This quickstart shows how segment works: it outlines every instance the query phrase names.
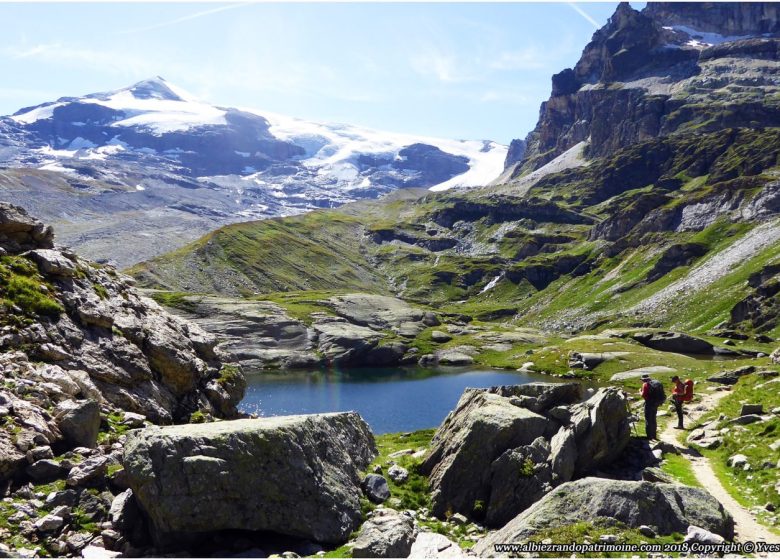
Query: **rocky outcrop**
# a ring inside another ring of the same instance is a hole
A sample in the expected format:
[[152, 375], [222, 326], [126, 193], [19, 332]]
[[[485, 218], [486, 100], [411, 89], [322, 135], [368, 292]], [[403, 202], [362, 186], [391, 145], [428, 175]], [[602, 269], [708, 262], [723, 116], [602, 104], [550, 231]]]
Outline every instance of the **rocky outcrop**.
[[381, 295], [353, 293], [310, 301], [313, 309], [308, 318], [294, 318], [278, 303], [211, 296], [186, 296], [174, 311], [221, 339], [218, 349], [246, 367], [264, 369], [292, 369], [317, 367], [335, 364], [354, 366], [386, 366], [400, 364], [408, 348], [402, 340], [411, 340], [427, 327], [440, 324], [436, 314], [410, 305], [401, 299]]
[[17, 254], [28, 250], [43, 249], [51, 249], [54, 245], [54, 234], [52, 229], [31, 216], [22, 208], [0, 201], [0, 246], [6, 253]]
[[643, 12], [661, 24], [668, 26], [679, 25], [689, 27], [698, 31], [716, 33], [729, 36], [739, 36], [780, 32], [780, 7], [771, 2], [752, 2], [748, 3], [734, 2], [712, 2], [700, 4], [684, 2], [649, 2]]
[[667, 352], [672, 352], [684, 354], [703, 355], [714, 354], [714, 348], [712, 344], [705, 340], [683, 333], [660, 331], [659, 332], [639, 333], [632, 335], [632, 338], [643, 345], [656, 350]]
[[[515, 178], [537, 169], [581, 142], [589, 142], [587, 157], [606, 157], [621, 148], [650, 138], [685, 132], [697, 125], [697, 132], [714, 130], [725, 126], [757, 128], [760, 122], [776, 122], [777, 110], [753, 99], [750, 87], [777, 87], [768, 79], [777, 56], [776, 39], [761, 36], [778, 32], [777, 9], [769, 3], [740, 4], [650, 3], [640, 13], [624, 2], [620, 4], [608, 22], [594, 34], [574, 68], [566, 69], [553, 76], [551, 96], [542, 106], [537, 126], [525, 139], [526, 150], [520, 164], [508, 161], [507, 170], [513, 165]], [[729, 96], [725, 103], [718, 89], [729, 87]], [[716, 33], [714, 40], [707, 33]]]
[[487, 503], [489, 496], [491, 464], [506, 451], [521, 446], [530, 444], [549, 429], [547, 421], [543, 416], [512, 404], [508, 398], [478, 390], [468, 390], [461, 398], [455, 410], [449, 414], [437, 431], [431, 445], [431, 449], [422, 466], [423, 471], [429, 473], [433, 515], [444, 516], [447, 510], [471, 515], [477, 502]]
[[533, 383], [528, 385], [498, 387], [482, 390], [468, 389], [436, 432], [428, 455], [421, 466], [423, 472], [429, 473], [433, 514], [439, 516], [449, 511], [484, 519], [490, 526], [500, 526], [560, 484], [608, 465], [622, 452], [629, 440], [630, 428], [625, 396], [615, 389], [601, 389], [585, 402], [579, 402], [583, 394], [582, 387], [576, 383], [557, 384]]
[[360, 471], [366, 468], [376, 453], [373, 436], [365, 422], [355, 412], [306, 416], [293, 416], [147, 429], [133, 434], [126, 444], [123, 461], [129, 485], [153, 527], [159, 542], [173, 535], [194, 535], [227, 529], [261, 530], [328, 543], [344, 543], [360, 521]]
[[705, 490], [686, 486], [645, 482], [621, 481], [589, 477], [561, 485], [496, 532], [483, 539], [476, 545], [475, 550], [479, 556], [500, 556], [493, 546], [502, 543], [518, 543], [527, 540], [545, 529], [564, 526], [583, 521], [617, 520], [634, 529], [646, 524], [659, 535], [668, 535], [674, 532], [685, 533], [690, 525], [701, 527], [718, 534], [729, 540], [734, 536], [734, 521], [723, 506]]
[[[243, 395], [242, 375], [222, 376], [223, 354], [215, 351], [216, 339], [192, 324], [168, 314], [155, 303], [136, 292], [132, 280], [118, 273], [111, 267], [91, 263], [64, 249], [51, 249], [51, 232], [30, 218], [19, 208], [3, 204], [0, 208], [0, 220], [6, 229], [25, 232], [26, 238], [19, 237], [1, 246], [12, 255], [15, 274], [42, 287], [37, 299], [23, 299], [5, 315], [0, 328], [0, 352], [25, 347], [26, 359], [50, 364], [45, 368], [38, 368], [34, 375], [57, 386], [70, 395], [104, 402], [120, 409], [141, 414], [155, 422], [169, 423], [188, 419], [197, 409], [216, 416], [235, 416], [236, 406]], [[33, 231], [41, 233], [36, 241]]]

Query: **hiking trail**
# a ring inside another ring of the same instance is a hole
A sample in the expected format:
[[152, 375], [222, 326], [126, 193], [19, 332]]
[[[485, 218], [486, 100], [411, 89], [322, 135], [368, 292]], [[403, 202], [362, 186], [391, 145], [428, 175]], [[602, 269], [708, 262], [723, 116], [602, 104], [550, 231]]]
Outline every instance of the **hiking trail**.
[[[712, 468], [708, 459], [686, 445], [681, 444], [677, 439], [679, 431], [675, 429], [677, 415], [673, 414], [671, 420], [663, 430], [659, 432], [661, 441], [671, 444], [680, 449], [681, 453], [690, 461], [695, 477], [707, 491], [716, 498], [733, 517], [735, 525], [735, 541], [740, 542], [752, 541], [777, 542], [780, 538], [767, 527], [757, 522], [754, 516], [731, 496], [723, 486]], [[719, 400], [729, 394], [727, 391], [718, 391], [703, 394], [701, 402], [687, 408], [688, 413], [685, 417], [686, 426], [690, 427], [704, 414], [712, 410], [717, 404]]]

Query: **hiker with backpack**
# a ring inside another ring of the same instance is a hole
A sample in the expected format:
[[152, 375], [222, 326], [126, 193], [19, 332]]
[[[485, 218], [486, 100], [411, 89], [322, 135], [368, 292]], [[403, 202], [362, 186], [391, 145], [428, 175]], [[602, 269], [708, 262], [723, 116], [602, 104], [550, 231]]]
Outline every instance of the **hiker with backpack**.
[[676, 375], [671, 378], [674, 385], [672, 392], [672, 399], [678, 418], [678, 424], [675, 429], [684, 429], [683, 422], [683, 403], [692, 401], [693, 394], [693, 381], [688, 379], [683, 383], [677, 375]]
[[641, 395], [645, 402], [644, 409], [646, 429], [646, 434], [649, 439], [657, 439], [657, 412], [659, 407], [666, 399], [665, 393], [661, 382], [651, 378], [648, 374], [644, 374], [641, 378], [643, 384], [641, 390]]

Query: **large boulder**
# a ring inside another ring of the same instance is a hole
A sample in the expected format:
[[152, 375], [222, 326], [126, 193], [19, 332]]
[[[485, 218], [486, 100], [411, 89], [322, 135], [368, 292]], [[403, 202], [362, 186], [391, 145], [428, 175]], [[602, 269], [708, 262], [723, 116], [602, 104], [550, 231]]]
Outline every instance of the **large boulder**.
[[54, 235], [51, 227], [45, 225], [36, 219], [28, 215], [24, 209], [4, 202], [0, 202], [0, 247], [13, 254], [36, 249], [49, 249], [53, 248]]
[[530, 444], [548, 431], [549, 423], [546, 418], [529, 410], [514, 405], [509, 398], [485, 391], [468, 389], [464, 392], [455, 410], [449, 414], [434, 436], [429, 453], [422, 464], [422, 470], [428, 474], [432, 496], [432, 513], [437, 516], [444, 516], [447, 511], [458, 512], [471, 515], [478, 502], [487, 503], [490, 497], [491, 475], [491, 464], [508, 450]]
[[352, 558], [406, 558], [410, 554], [415, 538], [415, 529], [413, 519], [402, 513], [387, 509], [375, 510], [372, 517], [363, 525], [352, 550]]
[[152, 525], [157, 541], [162, 542], [172, 535], [190, 535], [228, 529], [263, 530], [326, 543], [343, 543], [360, 522], [360, 471], [366, 468], [376, 453], [375, 441], [367, 425], [357, 413], [332, 413], [229, 421], [201, 424], [150, 428], [132, 433], [126, 445], [123, 460], [130, 488]]
[[663, 331], [658, 332], [638, 333], [631, 335], [633, 339], [647, 347], [661, 351], [685, 354], [702, 355], [709, 355], [715, 352], [713, 345], [705, 340], [682, 333]]
[[550, 453], [550, 445], [544, 438], [539, 437], [530, 445], [506, 451], [491, 466], [491, 485], [485, 520], [487, 525], [497, 527], [504, 525], [519, 513], [540, 499], [551, 490], [552, 470], [547, 460]]
[[476, 545], [475, 550], [479, 556], [498, 556], [493, 545], [501, 543], [518, 543], [530, 539], [537, 533], [549, 528], [564, 526], [585, 520], [594, 521], [605, 518], [617, 520], [633, 528], [648, 524], [657, 534], [685, 533], [690, 525], [704, 528], [730, 540], [734, 534], [734, 523], [730, 515], [716, 499], [703, 489], [677, 485], [645, 482], [623, 481], [589, 477], [561, 485], [496, 532], [483, 539]]
[[10, 434], [3, 430], [0, 430], [0, 482], [11, 477], [27, 463], [25, 454], [20, 452], [11, 440]]
[[63, 435], [72, 445], [91, 448], [96, 445], [101, 421], [99, 404], [91, 400], [76, 401], [68, 400], [58, 404], [55, 410], [55, 416], [59, 428]]
[[629, 442], [631, 429], [630, 425], [628, 404], [625, 394], [621, 391], [612, 387], [600, 389], [588, 400], [572, 407], [571, 423], [577, 450], [573, 476], [581, 476], [608, 464], [618, 457]]

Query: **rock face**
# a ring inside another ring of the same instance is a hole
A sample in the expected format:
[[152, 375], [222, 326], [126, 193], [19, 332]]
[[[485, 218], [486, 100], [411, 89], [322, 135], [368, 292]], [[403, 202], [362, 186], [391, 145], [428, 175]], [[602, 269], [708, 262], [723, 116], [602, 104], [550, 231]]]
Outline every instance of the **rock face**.
[[[310, 368], [334, 364], [354, 366], [387, 366], [400, 364], [408, 348], [404, 340], [411, 340], [430, 324], [439, 324], [436, 315], [412, 306], [398, 298], [369, 294], [347, 294], [311, 302], [324, 310], [312, 313], [310, 326], [291, 316], [277, 303], [208, 296], [189, 296], [185, 298], [186, 311], [176, 311], [185, 318], [196, 323], [206, 331], [218, 336], [221, 341], [218, 348], [246, 367], [269, 369], [287, 369]], [[386, 342], [388, 330], [401, 339]]]
[[[24, 347], [26, 355], [8, 366], [58, 388], [54, 401], [88, 399], [143, 415], [155, 422], [167, 423], [184, 420], [197, 409], [220, 417], [237, 415], [236, 406], [243, 395], [243, 375], [222, 376], [222, 353], [215, 351], [216, 339], [192, 324], [170, 315], [153, 302], [135, 291], [132, 280], [119, 274], [111, 267], [91, 263], [64, 249], [52, 249], [51, 231], [30, 218], [19, 208], [2, 203], [0, 207], [0, 222], [5, 231], [18, 233], [0, 238], [0, 246], [24, 272], [26, 278], [43, 286], [40, 298], [47, 297], [49, 303], [43, 308], [22, 305], [10, 310], [11, 320], [24, 323], [22, 328], [0, 328], [0, 352]], [[28, 361], [42, 362], [43, 366], [32, 366]], [[69, 423], [75, 428], [81, 422]], [[94, 422], [94, 409], [89, 426]]]
[[[576, 65], [553, 76], [551, 97], [542, 105], [537, 126], [525, 139], [522, 155], [506, 161], [515, 176], [537, 169], [581, 142], [589, 142], [588, 157], [609, 155], [618, 149], [647, 139], [687, 131], [693, 121], [703, 133], [723, 126], [757, 127], [756, 112], [769, 112], [764, 118], [777, 119], [776, 108], [761, 107], [750, 99], [749, 87], [772, 86], [767, 73], [776, 57], [776, 38], [763, 37], [778, 32], [777, 7], [770, 3], [649, 3], [640, 13], [624, 2], [620, 4], [605, 26], [596, 32]], [[717, 88], [728, 85], [730, 93], [724, 112], [712, 105], [718, 98]], [[725, 121], [707, 122], [716, 112]], [[745, 112], [726, 115], [737, 105]], [[745, 81], [745, 71], [753, 76]]]
[[555, 384], [535, 383], [529, 385], [497, 387], [483, 390], [469, 389], [462, 396], [455, 410], [450, 413], [435, 434], [429, 453], [421, 467], [429, 476], [432, 494], [432, 514], [441, 516], [450, 511], [484, 519], [490, 526], [500, 526], [550, 491], [555, 486], [609, 464], [621, 453], [629, 440], [630, 428], [625, 397], [616, 389], [601, 389], [585, 402], [579, 402], [583, 394], [582, 387], [576, 383]]
[[409, 556], [414, 542], [415, 530], [414, 523], [411, 517], [393, 510], [380, 509], [374, 511], [371, 519], [364, 523], [352, 549], [352, 558], [405, 558]]
[[148, 429], [133, 433], [126, 446], [123, 460], [130, 487], [161, 541], [172, 534], [194, 534], [227, 529], [264, 530], [326, 543], [343, 543], [360, 521], [360, 470], [365, 469], [376, 453], [373, 437], [364, 421], [355, 412], [307, 416], [294, 416]]
[[666, 535], [674, 532], [685, 533], [689, 525], [696, 525], [718, 534], [730, 540], [735, 532], [733, 520], [720, 503], [703, 489], [669, 484], [656, 484], [648, 482], [620, 481], [590, 477], [561, 485], [514, 519], [501, 529], [482, 540], [476, 545], [475, 550], [479, 556], [498, 556], [494, 548], [496, 543], [516, 543], [531, 538], [535, 534], [547, 528], [566, 525], [585, 520], [595, 521], [602, 518], [615, 519], [633, 528], [648, 524], [657, 534]]
[[53, 230], [28, 214], [23, 208], [0, 201], [0, 247], [11, 253], [19, 253], [29, 250], [54, 248], [54, 237]]

